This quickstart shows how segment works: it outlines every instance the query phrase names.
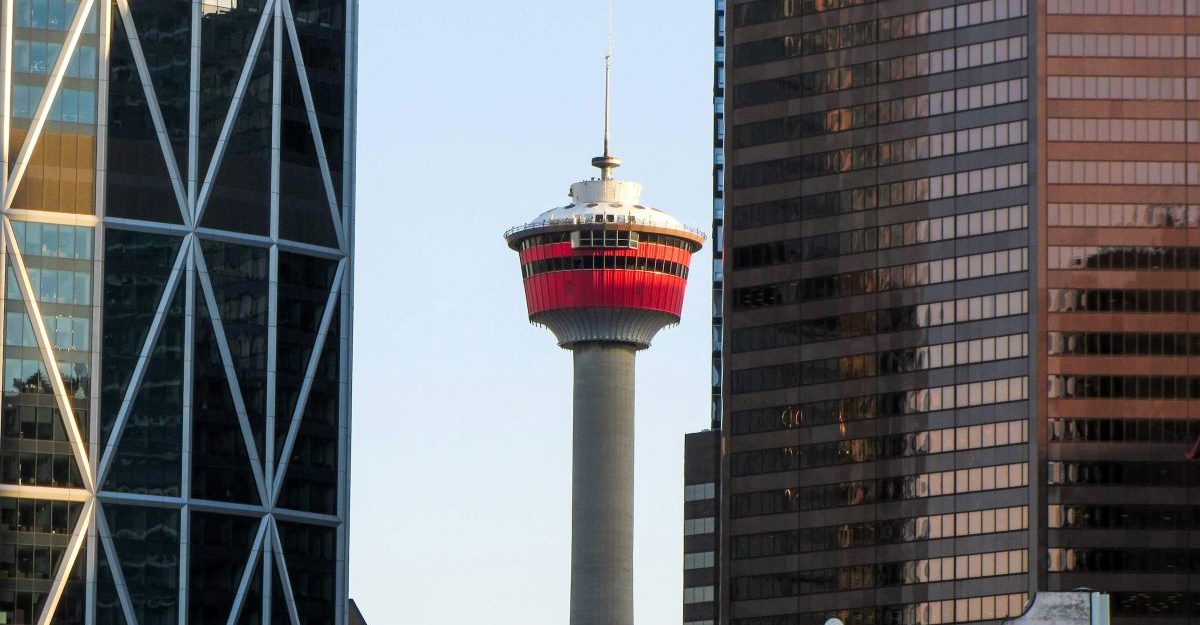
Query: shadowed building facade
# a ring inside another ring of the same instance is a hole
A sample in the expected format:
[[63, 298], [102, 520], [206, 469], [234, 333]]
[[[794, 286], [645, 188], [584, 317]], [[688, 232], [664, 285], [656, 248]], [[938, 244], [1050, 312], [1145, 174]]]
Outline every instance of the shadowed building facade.
[[349, 447], [355, 47], [356, 2], [344, 0], [4, 0], [0, 5], [3, 74], [0, 92], [0, 198], [0, 291], [4, 292], [0, 426], [0, 624], [345, 624]]
[[717, 558], [711, 618], [688, 604], [708, 595], [685, 586], [685, 622], [694, 625], [808, 625], [836, 615], [850, 625], [899, 625], [997, 621], [1018, 615], [1032, 592], [1090, 587], [1111, 593], [1116, 623], [1185, 623], [1200, 616], [1192, 549], [1198, 469], [1185, 456], [1200, 432], [1192, 413], [1200, 382], [1189, 370], [1200, 341], [1190, 328], [1197, 307], [1200, 147], [1200, 6], [1195, 0], [736, 0], [718, 1], [714, 218], [718, 223], [714, 293], [714, 424], [721, 432]]

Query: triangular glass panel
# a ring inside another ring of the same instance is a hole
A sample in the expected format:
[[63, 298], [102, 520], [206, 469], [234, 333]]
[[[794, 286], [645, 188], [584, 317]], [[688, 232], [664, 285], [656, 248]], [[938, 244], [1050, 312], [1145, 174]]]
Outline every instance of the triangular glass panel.
[[86, 623], [85, 609], [86, 603], [87, 554], [88, 545], [85, 539], [76, 558], [51, 620], [54, 625], [82, 625]]
[[[36, 623], [81, 514], [84, 503], [64, 502], [0, 497], [0, 569], [5, 575], [0, 583], [0, 622], [17, 623]], [[69, 578], [73, 583], [86, 569], [85, 551], [81, 551]], [[73, 614], [74, 606], [70, 605], [63, 610], [64, 601], [60, 599], [60, 614]], [[74, 603], [73, 596], [64, 598], [68, 604]], [[73, 591], [73, 587], [69, 585], [67, 591]]]
[[[128, 0], [128, 5], [164, 121], [180, 172], [186, 172], [189, 128], [190, 61], [191, 47], [191, 22], [192, 0]], [[120, 19], [120, 15], [114, 15], [114, 19]]]
[[176, 509], [105, 504], [105, 511], [115, 550], [124, 578], [137, 622], [172, 625], [178, 622], [179, 566], [179, 533], [180, 511]]
[[278, 312], [277, 318], [278, 340], [276, 370], [277, 392], [276, 407], [276, 458], [280, 457], [318, 332], [337, 268], [337, 261], [302, 255], [280, 252], [279, 257]]
[[287, 561], [289, 574], [295, 594], [301, 625], [324, 625], [335, 622], [335, 611], [345, 608], [336, 604], [337, 535], [335, 528], [294, 523], [278, 522], [278, 526], [283, 552]]
[[157, 340], [152, 350], [150, 360], [127, 418], [105, 486], [106, 490], [175, 497], [180, 495], [182, 468], [184, 349], [184, 309], [186, 289], [181, 287], [176, 290]]
[[262, 558], [261, 553], [256, 559], [256, 571], [250, 582], [241, 610], [236, 621], [237, 625], [260, 625], [265, 622], [263, 618], [263, 583]]
[[[12, 208], [80, 214], [94, 214], [95, 188], [98, 71], [97, 36], [93, 30], [97, 8], [94, 4], [88, 24], [92, 30], [83, 34], [77, 46], [14, 195]], [[16, 29], [14, 45], [14, 63], [27, 72], [14, 74], [13, 97], [13, 135], [10, 144], [10, 158], [15, 160], [48, 81], [50, 72], [61, 51], [61, 44], [37, 39], [46, 36], [44, 29]], [[75, 6], [64, 11], [67, 24], [74, 18]], [[65, 32], [52, 35], [65, 37]], [[44, 69], [46, 74], [36, 73]]]
[[327, 191], [322, 173], [298, 74], [290, 45], [286, 45], [284, 49], [282, 85], [281, 151], [280, 158], [280, 236], [285, 239], [329, 247], [337, 247], [338, 243], [332, 220]]
[[339, 410], [341, 386], [338, 381], [339, 365], [339, 311], [335, 311], [304, 409], [298, 432], [288, 463], [279, 500], [280, 507], [330, 515], [337, 515], [337, 498], [339, 446]]
[[262, 504], [256, 488], [252, 467], [207, 306], [202, 292], [197, 284], [197, 315], [195, 327], [194, 398], [193, 413], [192, 494], [198, 498], [252, 504]]
[[[84, 445], [89, 441], [91, 372], [92, 283], [92, 242], [94, 233], [91, 228], [11, 220], [17, 249], [23, 259], [33, 295], [42, 311], [42, 320], [52, 345], [58, 373], [61, 377]], [[33, 445], [39, 440], [55, 443], [27, 450], [33, 455], [16, 462], [22, 465], [20, 483], [80, 487], [79, 465], [75, 460], [67, 428], [53, 390], [53, 368], [43, 358], [31, 318], [32, 309], [24, 299], [14, 263], [10, 262], [6, 276], [5, 347], [4, 372], [5, 388], [3, 412], [6, 424], [21, 423], [21, 433], [29, 426], [31, 437], [18, 434], [6, 427], [0, 436], [17, 436], [17, 447]]]
[[178, 201], [148, 104], [123, 21], [114, 15], [110, 53], [108, 125], [107, 129], [106, 214], [115, 217], [173, 223], [182, 223]]
[[290, 0], [298, 40], [312, 94], [337, 198], [342, 198], [346, 81], [346, 3], [323, 0]]
[[[168, 281], [183, 239], [173, 236], [109, 228], [105, 234], [104, 314], [102, 359], [101, 420], [103, 439], [107, 442]], [[185, 291], [181, 274], [179, 292]]]
[[[201, 221], [204, 227], [263, 235], [269, 235], [272, 143], [273, 51], [272, 29], [267, 27], [257, 57], [214, 177]], [[263, 0], [236, 3], [233, 7], [208, 6], [202, 19], [201, 114], [201, 175], [206, 176], [224, 125], [234, 90], [244, 66], [262, 13]]]
[[97, 553], [97, 562], [96, 615], [96, 623], [106, 625], [127, 625], [119, 596], [117, 592], [112, 570], [105, 550], [98, 544]]
[[211, 240], [201, 240], [201, 245], [219, 312], [237, 375], [239, 385], [258, 448], [259, 457], [265, 457], [267, 353], [269, 281], [269, 252], [267, 248], [246, 246]]
[[[15, 162], [69, 34], [69, 29], [79, 7], [79, 1], [48, 3], [31, 0], [15, 0], [13, 8], [12, 109], [13, 120], [9, 145], [9, 162]], [[70, 85], [89, 85], [94, 99], [98, 67], [96, 11], [94, 6], [62, 84], [64, 90]]]
[[282, 563], [276, 560], [274, 564], [274, 569], [275, 573], [272, 577], [271, 610], [272, 615], [271, 620], [272, 625], [290, 625], [291, 621], [282, 584], [282, 574], [281, 567]]
[[[226, 0], [203, 0], [201, 6], [200, 121], [200, 173], [204, 174], [218, 141], [241, 74], [252, 49], [255, 34], [263, 17], [266, 0], [252, 0], [233, 2]], [[273, 47], [272, 38], [266, 33], [260, 46], [269, 52]], [[262, 80], [256, 71], [254, 79]], [[272, 32], [269, 25], [265, 33]]]
[[[213, 623], [222, 624], [227, 622], [261, 522], [261, 518], [198, 512], [191, 514], [188, 599], [189, 622], [205, 624]], [[242, 615], [261, 613], [261, 599], [253, 599], [261, 596], [261, 552], [252, 560], [255, 571]]]

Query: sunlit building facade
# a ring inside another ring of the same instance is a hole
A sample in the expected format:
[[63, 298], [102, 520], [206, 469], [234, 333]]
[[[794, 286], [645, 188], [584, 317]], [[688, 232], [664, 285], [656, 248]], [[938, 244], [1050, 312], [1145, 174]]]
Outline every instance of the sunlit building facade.
[[346, 624], [348, 470], [356, 2], [344, 0], [2, 0], [0, 98], [0, 196], [4, 199], [0, 245], [0, 291], [4, 292], [0, 427], [0, 623], [22, 625]]
[[[717, 196], [724, 231], [713, 235], [724, 255], [713, 282], [723, 306], [714, 313], [714, 427], [721, 427], [713, 610], [696, 607], [704, 597], [685, 588], [684, 622], [693, 625], [819, 625], [835, 615], [850, 625], [915, 625], [998, 621], [1021, 612], [1032, 593], [1088, 587], [1111, 593], [1115, 623], [1188, 623], [1200, 617], [1194, 543], [1199, 424], [1194, 413], [1200, 382], [1191, 370], [1200, 257], [1200, 1], [1187, 0], [731, 0], [718, 3], [717, 73]], [[689, 476], [698, 460], [711, 452], [689, 448]], [[685, 554], [685, 583], [701, 581]]]

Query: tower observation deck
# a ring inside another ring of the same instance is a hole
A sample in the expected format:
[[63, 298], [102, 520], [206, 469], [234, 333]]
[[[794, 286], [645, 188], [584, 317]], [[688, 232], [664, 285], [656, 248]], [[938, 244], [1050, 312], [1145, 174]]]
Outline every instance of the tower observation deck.
[[507, 244], [519, 254], [530, 321], [552, 330], [560, 346], [574, 353], [573, 420], [571, 625], [630, 625], [633, 620], [632, 597], [633, 477], [634, 457], [634, 364], [636, 351], [647, 348], [660, 328], [679, 322], [691, 256], [706, 239], [665, 212], [640, 204], [641, 184], [612, 178], [611, 172], [621, 161], [607, 155], [592, 160], [602, 177], [573, 184], [570, 189], [571, 204], [544, 212], [532, 222], [506, 232]]

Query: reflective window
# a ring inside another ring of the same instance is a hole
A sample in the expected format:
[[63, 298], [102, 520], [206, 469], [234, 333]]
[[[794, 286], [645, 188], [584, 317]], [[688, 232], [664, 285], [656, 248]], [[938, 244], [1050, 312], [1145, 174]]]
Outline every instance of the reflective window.
[[730, 558], [739, 559], [793, 554], [838, 549], [846, 549], [969, 536], [1023, 530], [1028, 528], [1028, 508], [1024, 506], [853, 523], [758, 534], [730, 536]]
[[691, 535], [708, 534], [715, 532], [715, 517], [702, 517], [704, 518], [688, 519], [684, 521], [684, 535], [687, 536]]
[[736, 85], [733, 90], [736, 106], [744, 107], [844, 90], [1016, 60], [1025, 58], [1027, 53], [1027, 39], [1024, 35], [1004, 39], [994, 40], [851, 65], [847, 65], [790, 76]]
[[1065, 419], [1049, 419], [1049, 441], [1066, 443], [1085, 442], [1101, 442], [1169, 444], [1193, 443], [1200, 434], [1200, 430], [1194, 422], [1184, 420], [1155, 418], [1151, 419], [1087, 418], [1077, 418]]
[[730, 7], [732, 21], [735, 26], [743, 26], [834, 10], [876, 2], [878, 0], [755, 0], [751, 2], [734, 5]]
[[888, 291], [1026, 271], [1028, 267], [1028, 248], [1015, 249], [909, 264], [851, 273], [809, 278], [782, 283], [762, 285], [733, 289], [733, 310], [751, 309], [794, 304], [810, 301]]
[[847, 625], [938, 625], [1000, 619], [1017, 616], [1023, 613], [1028, 602], [1028, 596], [1024, 594], [1008, 594], [970, 597], [938, 601], [924, 601], [908, 604], [886, 605], [864, 608], [854, 608], [731, 619], [732, 625], [824, 625], [828, 619], [835, 616]]
[[1200, 312], [1200, 291], [1136, 289], [1047, 289], [1048, 311], [1079, 313], [1094, 312], [1105, 313], [1110, 312], [1133, 313], [1177, 313]]
[[1013, 79], [874, 103], [870, 103], [736, 125], [733, 136], [735, 147], [747, 147], [789, 140], [842, 132], [865, 127], [1001, 105], [1027, 100], [1027, 80]]
[[939, 218], [918, 220], [871, 228], [831, 233], [795, 239], [777, 240], [770, 242], [733, 248], [732, 262], [734, 270], [790, 263], [920, 244], [1027, 228], [1027, 206], [1021, 205]]
[[709, 482], [709, 483], [689, 485], [685, 485], [684, 498], [684, 502], [692, 501], [709, 500], [715, 498], [716, 487], [715, 483]]
[[1177, 271], [1200, 269], [1200, 249], [1180, 247], [1083, 247], [1049, 246], [1047, 268], [1052, 269], [1100, 270]]
[[1200, 512], [1193, 506], [1179, 505], [1063, 505], [1056, 504], [1048, 506], [1048, 526], [1052, 529], [1132, 529], [1191, 530], [1200, 529]]
[[734, 352], [752, 351], [825, 341], [939, 326], [1028, 313], [1028, 291], [1004, 293], [855, 313], [762, 326], [734, 329], [732, 339]]
[[736, 66], [742, 67], [805, 55], [815, 54], [852, 47], [872, 44], [1013, 18], [1026, 15], [1025, 0], [986, 0], [978, 2], [850, 24], [740, 44], [735, 47]]
[[1048, 0], [1046, 13], [1053, 14], [1101, 15], [1179, 15], [1200, 13], [1200, 0]]
[[1200, 378], [1192, 377], [1160, 376], [1123, 376], [1072, 374], [1049, 375], [1048, 398], [1056, 399], [1200, 399]]
[[730, 579], [730, 599], [735, 600], [748, 600], [854, 590], [922, 583], [949, 581], [1018, 574], [1028, 571], [1028, 550], [1011, 550], [995, 552], [843, 567], [771, 574], [734, 577]]
[[870, 438], [842, 440], [830, 442], [731, 453], [730, 458], [730, 472], [733, 477], [878, 461], [894, 458], [913, 457], [1027, 443], [1027, 421], [1021, 420], [898, 434]]
[[1200, 37], [1177, 35], [1066, 33], [1052, 33], [1047, 35], [1047, 57], [1101, 57], [1124, 58], [1200, 58]]
[[732, 495], [730, 513], [733, 518], [797, 512], [892, 501], [903, 501], [958, 494], [1022, 487], [1028, 485], [1028, 467], [1026, 462], [938, 472], [901, 475], [877, 479], [795, 487]]
[[[59, 89], [47, 112], [47, 121], [28, 159], [24, 175], [12, 201], [12, 208], [82, 214], [94, 212], [95, 193], [97, 92], [100, 42], [96, 25], [98, 9], [94, 6], [85, 18], [85, 27], [73, 54], [67, 61], [66, 72]], [[76, 0], [14, 0], [12, 98], [12, 127], [8, 145], [10, 162], [16, 161], [49, 83], [53, 69], [61, 59], [67, 31], [76, 17], [80, 3]]]
[[1079, 355], [1102, 356], [1177, 356], [1200, 355], [1200, 334], [1092, 332], [1048, 332], [1047, 353], [1052, 356]]
[[1123, 76], [1048, 76], [1047, 81], [1047, 99], [1154, 100], [1173, 100], [1196, 99], [1200, 94], [1200, 78]]
[[1128, 462], [1114, 461], [1072, 462], [1052, 461], [1047, 464], [1047, 484], [1054, 486], [1074, 486], [1079, 485], [1102, 486], [1116, 486], [1183, 487], [1200, 477], [1200, 467], [1182, 462]]
[[1200, 184], [1200, 163], [1149, 161], [1060, 161], [1052, 160], [1047, 163], [1047, 183], [1056, 184], [1171, 185]]
[[1200, 205], [1168, 204], [1104, 204], [1082, 203], [1062, 204], [1052, 203], [1048, 205], [1047, 217], [1049, 226], [1074, 227], [1128, 227], [1173, 228], [1200, 227]]
[[732, 414], [731, 430], [736, 435], [809, 427], [950, 409], [1028, 400], [1028, 377], [1015, 377], [953, 385], [925, 388], [776, 407], [737, 411]]
[[735, 393], [751, 393], [796, 386], [849, 380], [880, 375], [889, 375], [1028, 356], [1028, 334], [1001, 336], [871, 353], [737, 370], [733, 371], [731, 390]]
[[688, 570], [706, 568], [712, 568], [715, 564], [715, 553], [712, 551], [704, 551], [706, 552], [686, 553], [684, 556], [684, 570]]

